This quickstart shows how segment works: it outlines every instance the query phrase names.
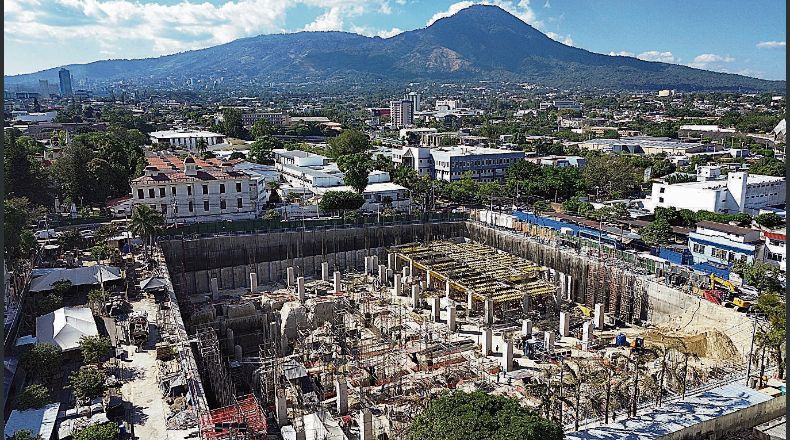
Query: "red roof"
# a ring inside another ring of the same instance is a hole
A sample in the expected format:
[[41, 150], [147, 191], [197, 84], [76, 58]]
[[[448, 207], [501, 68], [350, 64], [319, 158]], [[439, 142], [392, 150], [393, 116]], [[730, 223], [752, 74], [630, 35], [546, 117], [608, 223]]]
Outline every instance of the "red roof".
[[781, 241], [786, 241], [786, 233], [773, 232], [763, 231], [764, 238], [765, 237], [766, 237], [770, 239]]

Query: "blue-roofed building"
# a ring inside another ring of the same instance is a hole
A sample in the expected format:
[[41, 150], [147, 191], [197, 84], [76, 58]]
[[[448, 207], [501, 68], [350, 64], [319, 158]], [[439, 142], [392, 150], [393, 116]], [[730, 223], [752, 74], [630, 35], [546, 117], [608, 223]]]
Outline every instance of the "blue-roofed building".
[[[743, 385], [734, 383], [715, 388], [657, 408], [653, 408], [642, 414], [623, 420], [566, 434], [566, 440], [655, 440], [667, 438], [699, 438], [715, 428], [717, 437], [729, 430], [753, 427], [784, 414], [786, 405], [784, 401], [774, 401], [771, 396]], [[710, 423], [710, 422], [740, 411], [742, 416], [728, 423]], [[782, 395], [776, 399], [785, 399]], [[682, 430], [684, 436], [678, 436]]]
[[726, 224], [708, 221], [702, 221], [696, 223], [696, 231], [689, 233], [688, 247], [696, 263], [711, 263], [715, 265], [729, 266], [736, 261], [754, 262], [763, 244], [760, 237], [760, 231]]

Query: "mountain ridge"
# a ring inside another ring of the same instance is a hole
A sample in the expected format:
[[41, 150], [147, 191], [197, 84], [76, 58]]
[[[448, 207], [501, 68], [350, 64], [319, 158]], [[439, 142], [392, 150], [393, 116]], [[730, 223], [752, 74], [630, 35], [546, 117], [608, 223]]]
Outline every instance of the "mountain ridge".
[[[155, 84], [160, 83], [182, 84], [189, 78], [208, 82], [220, 79], [229, 84], [259, 82], [296, 83], [308, 81], [329, 82], [513, 80], [564, 88], [625, 90], [670, 88], [679, 90], [774, 91], [784, 90], [786, 82], [759, 79], [733, 74], [714, 72], [673, 64], [645, 61], [630, 57], [605, 55], [566, 45], [553, 39], [499, 7], [490, 5], [473, 5], [420, 29], [404, 32], [388, 38], [370, 37], [342, 31], [304, 32], [261, 35], [243, 38], [216, 46], [152, 58], [104, 60], [66, 66], [75, 78], [87, 78], [99, 82], [126, 81]], [[33, 83], [39, 79], [57, 80], [58, 67], [28, 74], [5, 76], [7, 83]]]

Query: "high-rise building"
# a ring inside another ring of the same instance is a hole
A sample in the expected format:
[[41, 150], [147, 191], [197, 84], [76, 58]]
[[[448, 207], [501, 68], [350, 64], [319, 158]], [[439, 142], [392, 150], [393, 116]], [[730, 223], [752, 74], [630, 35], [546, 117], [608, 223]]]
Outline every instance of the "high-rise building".
[[395, 100], [390, 102], [390, 115], [393, 128], [400, 128], [413, 125], [414, 116], [413, 113], [413, 102], [409, 100]]
[[404, 100], [408, 100], [408, 101], [412, 102], [412, 108], [413, 112], [417, 112], [420, 111], [421, 107], [421, 97], [419, 93], [415, 92], [410, 92], [404, 95]]
[[70, 71], [62, 67], [59, 72], [60, 91], [61, 95], [65, 97], [69, 97], [73, 95], [72, 86], [72, 82], [71, 78]]

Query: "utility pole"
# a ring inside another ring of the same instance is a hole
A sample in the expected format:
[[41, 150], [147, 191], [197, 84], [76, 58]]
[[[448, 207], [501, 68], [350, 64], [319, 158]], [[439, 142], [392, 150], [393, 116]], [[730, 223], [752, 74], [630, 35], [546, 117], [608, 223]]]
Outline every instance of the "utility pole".
[[746, 384], [748, 387], [750, 377], [752, 364], [753, 360], [753, 352], [754, 344], [756, 333], [757, 320], [756, 316], [752, 316], [753, 324], [753, 330], [750, 347], [748, 361], [746, 380]]

